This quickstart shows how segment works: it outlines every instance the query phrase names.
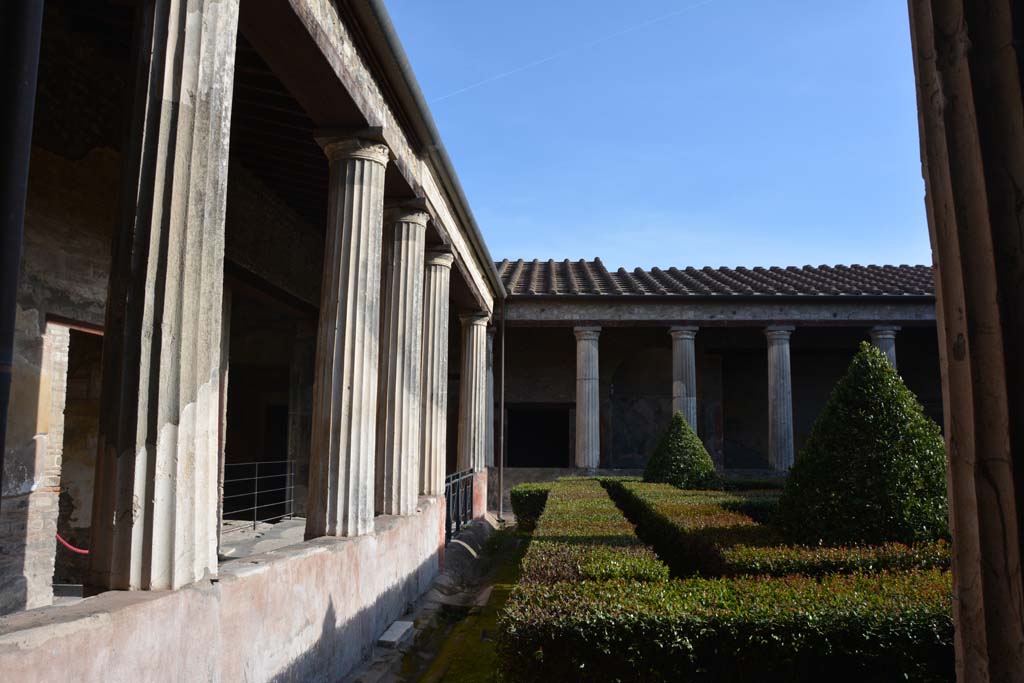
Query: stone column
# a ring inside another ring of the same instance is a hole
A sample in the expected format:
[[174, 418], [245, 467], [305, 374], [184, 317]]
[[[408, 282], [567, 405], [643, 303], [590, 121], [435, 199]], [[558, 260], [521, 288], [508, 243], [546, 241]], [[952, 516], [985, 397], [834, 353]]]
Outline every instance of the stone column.
[[674, 326], [669, 329], [672, 340], [672, 406], [673, 414], [681, 411], [690, 425], [697, 433], [696, 361], [695, 356], [695, 337], [699, 328], [695, 326]]
[[575, 463], [577, 468], [591, 470], [598, 469], [600, 462], [600, 419], [598, 341], [601, 327], [577, 327], [574, 329], [577, 341], [576, 421], [576, 442]]
[[451, 270], [454, 257], [450, 252], [435, 250], [427, 254], [424, 282], [424, 308], [422, 406], [420, 493], [424, 495], [443, 495], [447, 452], [447, 418], [449, 338], [449, 289]]
[[305, 537], [361, 535], [373, 530], [380, 309], [380, 279], [385, 168], [388, 160], [388, 147], [374, 139], [350, 138], [318, 138], [330, 162], [329, 207], [315, 366], [309, 491]]
[[316, 338], [315, 324], [310, 320], [301, 320], [296, 323], [290, 368], [289, 389], [288, 455], [293, 498], [291, 512], [297, 516], [305, 516], [308, 493], [309, 469], [311, 446], [312, 411]]
[[791, 326], [770, 326], [765, 329], [768, 346], [769, 416], [769, 461], [771, 469], [785, 473], [792, 467], [794, 455], [791, 373], [790, 356], [790, 337], [795, 328]]
[[486, 375], [486, 333], [489, 316], [485, 313], [474, 313], [460, 316], [462, 327], [462, 336], [459, 408], [457, 466], [459, 472], [471, 469], [476, 472], [482, 471], [485, 465]]
[[870, 331], [871, 342], [884, 353], [893, 369], [897, 368], [896, 359], [896, 334], [902, 329], [898, 326], [886, 325], [881, 325], [873, 327]]
[[118, 227], [115, 234], [107, 302], [103, 356], [103, 392], [93, 506], [89, 589], [173, 589], [217, 573], [218, 470], [224, 237], [230, 122], [239, 0], [168, 0], [140, 18], [139, 34], [147, 41], [137, 53], [130, 145], [124, 150], [125, 171]]
[[383, 303], [382, 307], [376, 487], [376, 509], [379, 514], [408, 515], [415, 512], [419, 488], [421, 405], [424, 255], [426, 227], [429, 217], [422, 207], [391, 209], [386, 217], [388, 225], [384, 251]]
[[494, 410], [495, 406], [494, 385], [494, 341], [496, 328], [492, 326], [487, 329], [486, 354], [486, 376], [485, 399], [486, 404], [485, 417], [485, 443], [484, 447], [485, 457], [485, 466], [490, 467], [495, 467]]

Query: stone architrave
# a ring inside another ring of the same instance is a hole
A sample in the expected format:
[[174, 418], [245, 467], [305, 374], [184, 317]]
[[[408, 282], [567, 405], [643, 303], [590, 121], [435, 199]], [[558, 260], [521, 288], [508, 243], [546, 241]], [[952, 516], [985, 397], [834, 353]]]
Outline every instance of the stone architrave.
[[765, 330], [768, 348], [769, 438], [769, 461], [771, 469], [781, 472], [787, 472], [792, 466], [794, 459], [794, 444], [790, 352], [790, 337], [795, 328], [791, 326], [768, 326]]
[[462, 327], [462, 351], [460, 379], [458, 448], [457, 453], [458, 472], [470, 470], [478, 472], [485, 468], [486, 408], [486, 336], [489, 315], [485, 313], [474, 313], [460, 316]]
[[873, 327], [870, 331], [870, 335], [872, 344], [882, 351], [888, 360], [891, 366], [896, 370], [896, 336], [901, 327], [893, 325], [880, 325]]
[[421, 449], [420, 493], [424, 495], [443, 495], [444, 485], [447, 451], [447, 418], [449, 338], [449, 290], [451, 271], [454, 258], [449, 251], [433, 250], [427, 254], [424, 278], [424, 310]]
[[368, 137], [322, 137], [318, 139], [330, 162], [329, 209], [315, 366], [311, 445], [310, 479], [307, 506], [306, 537], [363, 535], [373, 530], [380, 315], [380, 280], [385, 168], [390, 154], [386, 145]]
[[698, 432], [697, 419], [696, 373], [695, 344], [695, 338], [699, 328], [695, 326], [674, 326], [669, 329], [672, 340], [672, 405], [673, 413], [681, 412], [694, 431]]
[[408, 515], [415, 512], [419, 489], [421, 406], [424, 259], [425, 255], [425, 232], [429, 216], [421, 207], [391, 209], [386, 215], [387, 233], [384, 251], [383, 301], [381, 319], [380, 394], [378, 424], [376, 486], [376, 509], [379, 514]]
[[598, 341], [601, 327], [576, 327], [574, 330], [577, 341], [576, 419], [575, 466], [580, 469], [597, 470], [600, 462], [600, 418]]

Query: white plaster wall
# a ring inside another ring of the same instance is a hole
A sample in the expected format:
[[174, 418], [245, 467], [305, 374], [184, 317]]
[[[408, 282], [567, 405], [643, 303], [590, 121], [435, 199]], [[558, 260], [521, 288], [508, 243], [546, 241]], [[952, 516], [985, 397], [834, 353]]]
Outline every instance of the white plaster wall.
[[219, 582], [200, 582], [172, 592], [109, 592], [70, 606], [43, 608], [0, 618], [0, 669], [6, 682], [48, 681], [124, 683], [172, 681], [305, 681], [341, 679], [365, 656], [381, 633], [426, 591], [439, 570], [443, 549], [444, 500], [440, 497], [420, 497], [417, 514], [406, 517], [377, 517], [374, 534], [352, 538], [324, 538], [220, 565]]

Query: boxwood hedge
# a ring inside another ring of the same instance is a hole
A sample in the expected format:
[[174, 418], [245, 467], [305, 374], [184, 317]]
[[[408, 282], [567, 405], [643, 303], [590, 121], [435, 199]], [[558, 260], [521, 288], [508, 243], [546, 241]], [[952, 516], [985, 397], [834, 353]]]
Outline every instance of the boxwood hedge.
[[529, 531], [533, 529], [544, 508], [551, 485], [550, 483], [525, 483], [514, 486], [510, 491], [511, 504], [518, 528], [524, 531]]
[[[829, 547], [785, 545], [780, 533], [743, 513], [744, 500], [742, 494], [682, 491], [670, 486], [605, 480], [605, 485], [637, 526], [641, 535], [678, 576], [698, 574], [707, 576], [766, 575], [782, 576], [796, 573], [817, 576], [825, 574], [894, 569], [949, 567], [949, 545], [943, 541], [913, 544], [889, 543], [875, 546]], [[755, 498], [764, 494], [752, 493]]]
[[952, 680], [953, 664], [950, 575], [940, 569], [904, 572], [780, 578], [694, 579], [643, 583], [622, 581], [520, 585], [514, 592], [501, 619], [498, 651], [503, 673], [512, 681], [561, 680], [612, 681], [708, 680], [751, 681], [833, 680], [845, 681]]
[[640, 581], [665, 581], [668, 577], [668, 569], [636, 535], [634, 527], [618, 508], [598, 481], [591, 479], [564, 479], [550, 485], [546, 504], [534, 531], [531, 543], [522, 561], [521, 581], [525, 583], [551, 583], [562, 581], [625, 579]]

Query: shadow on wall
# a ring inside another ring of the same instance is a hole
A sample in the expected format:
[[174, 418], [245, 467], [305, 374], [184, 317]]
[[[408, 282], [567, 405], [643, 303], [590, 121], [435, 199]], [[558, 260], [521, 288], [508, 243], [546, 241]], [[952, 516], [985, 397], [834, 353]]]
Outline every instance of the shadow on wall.
[[[363, 608], [342, 624], [338, 624], [338, 614], [333, 597], [328, 598], [327, 608], [322, 621], [318, 639], [282, 671], [273, 675], [267, 675], [267, 679], [279, 683], [335, 680], [348, 674], [363, 660], [370, 656], [377, 640], [392, 623], [410, 611], [419, 597], [429, 589], [429, 585], [420, 585], [419, 577], [426, 575], [433, 577], [441, 559], [441, 551], [433, 554], [403, 580], [378, 596], [372, 605]], [[282, 634], [282, 643], [292, 634]], [[256, 680], [262, 680], [257, 671]]]

